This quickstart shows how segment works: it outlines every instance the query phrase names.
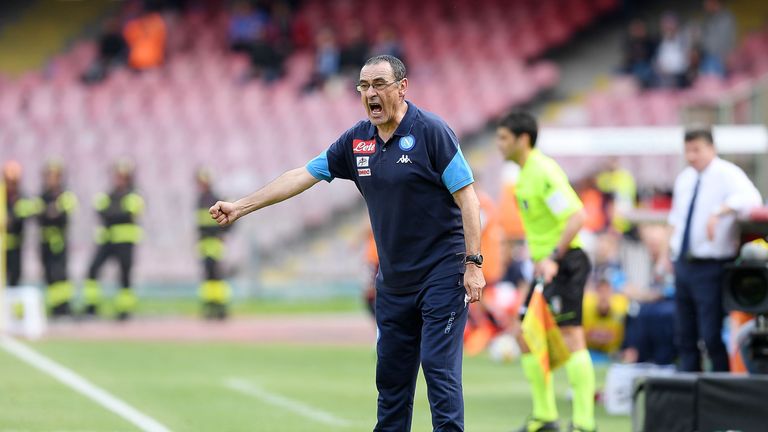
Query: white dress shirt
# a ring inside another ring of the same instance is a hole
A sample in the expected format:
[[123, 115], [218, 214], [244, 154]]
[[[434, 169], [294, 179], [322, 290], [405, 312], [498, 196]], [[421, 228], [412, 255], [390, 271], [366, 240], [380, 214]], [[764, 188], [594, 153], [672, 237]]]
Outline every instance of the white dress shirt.
[[[700, 174], [692, 167], [688, 166], [678, 175], [674, 186], [672, 207], [668, 220], [673, 229], [670, 245], [673, 259], [677, 260], [681, 248], [686, 221], [697, 178], [702, 177], [693, 211], [689, 236], [689, 253], [692, 257], [702, 259], [718, 259], [736, 257], [739, 246], [739, 231], [735, 222], [737, 217], [746, 217], [751, 209], [761, 205], [762, 200], [759, 192], [741, 168], [732, 163], [716, 157], [709, 164]], [[720, 211], [723, 205], [736, 211], [737, 215], [730, 213], [719, 217], [713, 241], [708, 239], [707, 232], [707, 223], [710, 216]]]

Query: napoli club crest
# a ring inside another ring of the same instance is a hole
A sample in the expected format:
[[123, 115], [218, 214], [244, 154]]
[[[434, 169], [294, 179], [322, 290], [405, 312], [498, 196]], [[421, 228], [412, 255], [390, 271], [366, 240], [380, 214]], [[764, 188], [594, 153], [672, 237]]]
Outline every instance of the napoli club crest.
[[412, 135], [409, 135], [402, 137], [399, 142], [399, 145], [400, 149], [407, 152], [413, 149], [415, 145], [415, 139]]

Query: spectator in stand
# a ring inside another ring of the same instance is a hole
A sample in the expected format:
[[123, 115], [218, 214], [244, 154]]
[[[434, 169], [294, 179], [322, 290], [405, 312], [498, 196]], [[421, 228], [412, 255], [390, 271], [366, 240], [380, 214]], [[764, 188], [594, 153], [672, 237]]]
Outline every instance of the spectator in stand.
[[281, 61], [288, 57], [296, 48], [301, 46], [296, 39], [296, 34], [299, 24], [289, 4], [284, 1], [276, 1], [272, 6], [267, 38], [280, 57]]
[[687, 39], [681, 30], [677, 16], [668, 12], [663, 15], [660, 22], [661, 32], [661, 40], [657, 49], [655, 61], [655, 67], [657, 78], [657, 86], [664, 88], [682, 88], [688, 86], [685, 77], [689, 64], [689, 44]]
[[583, 306], [583, 323], [587, 346], [591, 352], [595, 351], [609, 355], [616, 354], [624, 341], [625, 323], [628, 307], [627, 298], [622, 294], [614, 292], [611, 282], [605, 278], [600, 278], [594, 289], [588, 290], [585, 294]]
[[100, 82], [106, 79], [111, 69], [125, 64], [127, 55], [127, 46], [122, 34], [120, 24], [117, 19], [111, 19], [105, 24], [104, 31], [99, 39], [97, 57], [88, 69], [81, 77], [82, 81], [87, 84], [92, 84]]
[[503, 165], [502, 172], [502, 187], [499, 200], [499, 211], [501, 219], [501, 224], [505, 234], [506, 241], [512, 243], [516, 240], [524, 239], [525, 236], [519, 209], [517, 204], [516, 191], [516, 185], [520, 170], [520, 167], [512, 162], [507, 162]]
[[370, 47], [365, 34], [363, 26], [359, 22], [353, 21], [348, 25], [347, 34], [347, 41], [342, 50], [340, 59], [341, 69], [343, 73], [353, 73], [358, 70], [361, 66], [367, 60]]
[[704, 68], [704, 53], [703, 48], [698, 44], [694, 44], [690, 50], [688, 60], [688, 68], [687, 68], [682, 81], [689, 84], [695, 83], [699, 76], [703, 72], [702, 68]]
[[145, 13], [127, 22], [122, 33], [128, 46], [128, 63], [131, 68], [138, 71], [145, 70], [157, 67], [163, 63], [165, 58], [166, 38], [166, 27], [164, 19], [156, 6], [150, 6]]
[[[313, 37], [312, 28], [307, 17], [301, 13], [292, 13], [296, 9], [289, 8], [287, 10], [290, 16], [290, 38], [293, 50], [298, 50], [311, 49], [313, 42]], [[278, 24], [284, 19], [280, 17], [285, 14], [285, 11], [289, 4], [285, 2], [277, 3], [285, 5], [287, 7], [280, 7], [275, 11], [280, 10], [280, 12], [275, 12], [275, 19]]]
[[702, 57], [699, 70], [703, 74], [711, 74], [723, 77], [726, 75], [726, 61], [728, 56], [734, 48], [736, 43], [736, 22], [732, 13], [724, 7], [720, 0], [704, 0], [704, 7], [706, 15], [701, 27], [700, 41], [702, 50]]
[[527, 292], [530, 287], [530, 283], [534, 278], [534, 266], [530, 256], [524, 239], [508, 240], [505, 245], [505, 249], [509, 250], [510, 256], [505, 259], [508, 263], [506, 266], [505, 273], [500, 280], [511, 283], [520, 291]]
[[646, 226], [641, 229], [641, 237], [650, 255], [651, 273], [650, 285], [646, 287], [628, 286], [625, 292], [631, 302], [626, 327], [626, 338], [621, 360], [628, 363], [651, 363], [659, 365], [669, 365], [675, 361], [676, 353], [674, 343], [675, 309], [674, 292], [675, 292], [673, 271], [668, 252], [668, 237], [666, 229], [661, 226]]
[[265, 11], [255, 9], [252, 5], [250, 1], [239, 1], [234, 4], [229, 24], [228, 34], [230, 47], [233, 51], [249, 53], [253, 48], [257, 41], [263, 38], [269, 18]]
[[390, 27], [384, 26], [379, 31], [374, 45], [371, 49], [371, 55], [391, 55], [400, 58], [404, 58], [404, 51], [400, 42], [394, 30]]
[[254, 45], [250, 51], [251, 69], [243, 79], [246, 80], [257, 77], [261, 77], [265, 82], [270, 83], [280, 78], [283, 73], [284, 56], [280, 52], [276, 50], [275, 46], [265, 40], [258, 40]]
[[309, 82], [304, 86], [304, 91], [308, 93], [323, 87], [329, 79], [339, 74], [340, 70], [340, 50], [337, 43], [336, 37], [332, 29], [328, 28], [323, 28], [317, 33], [316, 40], [315, 69]]
[[[258, 77], [269, 83], [277, 79], [282, 75], [284, 59], [290, 54], [291, 47], [290, 40], [290, 29], [286, 30], [283, 26], [290, 25], [290, 21], [286, 24], [283, 14], [282, 3], [277, 3], [271, 6], [261, 3], [255, 5], [251, 2], [245, 1], [235, 4], [229, 27], [229, 38], [230, 48], [236, 51], [245, 53], [249, 56], [250, 68], [240, 80], [246, 82], [253, 78]], [[275, 13], [279, 14], [279, 20], [275, 22]], [[287, 13], [290, 19], [290, 9]]]
[[722, 281], [726, 264], [737, 256], [739, 240], [736, 220], [737, 216], [745, 217], [752, 208], [760, 206], [762, 201], [760, 194], [746, 174], [736, 165], [718, 157], [710, 128], [697, 128], [686, 131], [684, 138], [684, 153], [688, 165], [678, 176], [675, 182], [672, 208], [668, 220], [673, 232], [670, 244], [674, 258], [677, 341], [680, 358], [680, 370], [685, 371], [702, 371], [702, 351], [699, 342], [703, 340], [713, 371], [729, 371], [729, 362], [727, 352], [722, 337], [722, 328], [724, 313], [722, 302]]
[[587, 176], [578, 182], [576, 189], [579, 196], [584, 206], [586, 217], [584, 225], [582, 229], [582, 236], [585, 246], [585, 250], [594, 250], [594, 245], [599, 235], [607, 229], [609, 220], [606, 207], [607, 205], [607, 200], [604, 193], [598, 189], [595, 176]]
[[619, 242], [620, 238], [616, 233], [606, 232], [597, 237], [595, 248], [593, 270], [591, 274], [589, 283], [592, 287], [596, 287], [603, 278], [608, 281], [614, 291], [620, 292], [623, 291], [627, 282], [627, 278], [619, 258]]
[[606, 212], [610, 219], [610, 225], [615, 231], [625, 235], [631, 235], [634, 231], [634, 226], [626, 219], [626, 215], [634, 209], [637, 199], [637, 190], [635, 178], [630, 171], [622, 167], [618, 157], [613, 157], [609, 159], [604, 170], [598, 174], [596, 181], [598, 189], [605, 194], [606, 202]]
[[520, 332], [520, 320], [509, 319], [519, 312], [520, 303], [523, 299], [520, 293], [526, 294], [531, 288], [530, 281], [534, 281], [534, 264], [531, 259], [524, 238], [517, 239], [507, 239], [503, 245], [502, 252], [502, 262], [506, 263], [505, 272], [492, 294], [495, 299], [503, 297], [509, 299], [508, 304], [505, 308], [505, 319], [498, 321], [510, 334], [514, 335]]
[[635, 19], [630, 22], [628, 29], [628, 34], [624, 46], [623, 62], [621, 72], [634, 76], [643, 88], [649, 88], [654, 84], [655, 80], [653, 65], [653, 57], [656, 50], [657, 42], [650, 36], [645, 22], [640, 19]]

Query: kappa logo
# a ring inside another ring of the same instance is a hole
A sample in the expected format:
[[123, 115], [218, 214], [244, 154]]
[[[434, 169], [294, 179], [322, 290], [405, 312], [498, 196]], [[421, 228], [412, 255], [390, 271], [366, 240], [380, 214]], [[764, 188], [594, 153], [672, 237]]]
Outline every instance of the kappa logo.
[[365, 169], [358, 169], [358, 176], [360, 177], [367, 176], [371, 176], [371, 169], [367, 168]]
[[408, 155], [402, 155], [398, 161], [396, 163], [400, 164], [401, 163], [412, 163]]
[[355, 154], [374, 154], [376, 150], [376, 139], [367, 141], [359, 139], [354, 139], [352, 145], [354, 155]]
[[357, 167], [368, 167], [369, 165], [369, 161], [370, 157], [368, 156], [358, 156], [357, 158], [356, 156], [357, 163]]

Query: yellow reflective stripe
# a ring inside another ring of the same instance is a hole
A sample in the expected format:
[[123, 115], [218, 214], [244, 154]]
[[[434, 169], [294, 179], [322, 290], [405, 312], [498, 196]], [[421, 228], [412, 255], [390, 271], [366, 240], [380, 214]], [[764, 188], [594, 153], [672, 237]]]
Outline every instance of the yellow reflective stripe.
[[39, 198], [36, 198], [30, 199], [30, 210], [32, 214], [37, 215], [41, 214], [44, 210], [45, 208], [45, 204], [43, 200], [44, 199], [37, 197]]
[[93, 207], [98, 211], [102, 211], [109, 207], [111, 201], [108, 195], [104, 193], [98, 193], [93, 200]]
[[68, 302], [74, 298], [74, 286], [68, 281], [60, 281], [49, 285], [46, 294], [47, 303], [49, 307], [54, 307]]
[[138, 300], [132, 289], [128, 288], [123, 288], [119, 290], [119, 291], [115, 299], [115, 309], [118, 313], [123, 312], [132, 312], [136, 307]]
[[200, 239], [198, 243], [198, 249], [200, 254], [204, 257], [209, 257], [217, 260], [222, 258], [224, 253], [224, 245], [222, 240], [216, 237], [205, 237]]
[[43, 227], [43, 238], [44, 242], [49, 244], [50, 250], [55, 253], [60, 253], [64, 249], [65, 243], [64, 236], [64, 232], [59, 227], [53, 226], [49, 226], [47, 227]]
[[83, 291], [83, 297], [85, 305], [97, 305], [100, 303], [102, 296], [102, 292], [100, 284], [95, 279], [89, 279], [84, 282]]
[[98, 244], [103, 244], [109, 241], [109, 233], [108, 229], [102, 226], [96, 229], [95, 236], [95, 242]]
[[134, 215], [137, 215], [143, 213], [144, 203], [142, 197], [135, 193], [130, 193], [122, 198], [121, 205], [124, 210]]
[[59, 210], [66, 213], [71, 213], [77, 208], [78, 202], [76, 195], [69, 191], [64, 191], [58, 198], [56, 203]]
[[116, 224], [109, 227], [108, 239], [112, 243], [138, 243], [142, 237], [142, 231], [141, 227], [135, 224]]
[[222, 280], [207, 280], [201, 284], [200, 291], [200, 296], [202, 301], [224, 304], [228, 303], [231, 298], [231, 289], [228, 283]]
[[197, 209], [197, 224], [202, 227], [217, 226], [217, 222], [211, 216], [208, 209]]
[[18, 199], [14, 205], [13, 211], [16, 216], [20, 218], [27, 218], [34, 215], [36, 206], [34, 200], [26, 199]]

